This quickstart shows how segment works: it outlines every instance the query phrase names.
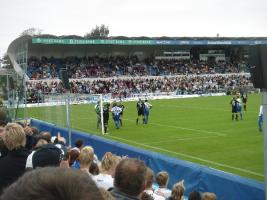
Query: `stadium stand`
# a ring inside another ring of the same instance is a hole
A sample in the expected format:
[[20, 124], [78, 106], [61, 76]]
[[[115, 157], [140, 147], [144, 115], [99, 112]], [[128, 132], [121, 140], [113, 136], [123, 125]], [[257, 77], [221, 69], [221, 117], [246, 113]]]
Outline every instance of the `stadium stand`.
[[[197, 52], [199, 59], [194, 55], [184, 60], [178, 59], [159, 59], [155, 57], [130, 55], [131, 50], [127, 49], [128, 55], [123, 54], [115, 56], [103, 57], [92, 55], [95, 50], [99, 53], [103, 52], [102, 44], [91, 49], [85, 44], [75, 56], [70, 46], [60, 46], [65, 42], [74, 45], [72, 40], [55, 38], [46, 40], [38, 46], [38, 41], [42, 41], [42, 38], [32, 38], [28, 36], [16, 39], [10, 46], [8, 52], [14, 66], [21, 76], [25, 76], [27, 97], [26, 101], [29, 103], [44, 102], [43, 96], [50, 94], [62, 94], [66, 92], [62, 84], [58, 79], [60, 69], [67, 68], [71, 82], [71, 93], [82, 94], [110, 94], [114, 98], [127, 98], [135, 94], [148, 93], [200, 94], [209, 93], [226, 92], [237, 87], [250, 87], [251, 83], [247, 74], [246, 61], [228, 53], [229, 60], [219, 58], [219, 56], [213, 58], [207, 54], [200, 56], [200, 52]], [[140, 149], [92, 135], [74, 131], [72, 143], [77, 139], [83, 138], [85, 145], [91, 145], [91, 153], [85, 156], [87, 162], [81, 166], [75, 164], [80, 162], [82, 158], [80, 152], [86, 153], [86, 147], [73, 147], [63, 138], [68, 138], [68, 129], [37, 120], [32, 120], [31, 125], [45, 132], [36, 136], [26, 134], [28, 128], [24, 126], [24, 135], [25, 141], [19, 143], [19, 147], [24, 149], [26, 144], [33, 144], [26, 147], [32, 152], [32, 167], [40, 167], [53, 165], [55, 168], [35, 169], [19, 178], [26, 170], [26, 155], [18, 155], [22, 165], [17, 171], [18, 175], [0, 187], [5, 188], [0, 199], [8, 199], [15, 194], [30, 194], [35, 192], [34, 182], [49, 174], [48, 180], [54, 183], [54, 178], [66, 174], [65, 178], [80, 177], [75, 184], [68, 185], [62, 184], [58, 188], [66, 192], [67, 199], [74, 194], [67, 193], [72, 191], [69, 187], [74, 186], [81, 196], [85, 195], [93, 188], [96, 197], [91, 199], [102, 199], [98, 194], [98, 190], [90, 177], [95, 176], [90, 172], [89, 167], [94, 162], [93, 151], [98, 157], [109, 154], [122, 156], [127, 155], [132, 158], [117, 158], [121, 160], [115, 170], [113, 165], [109, 169], [105, 169], [104, 158], [100, 165], [100, 175], [108, 174], [110, 181], [114, 173], [114, 183], [111, 193], [116, 199], [139, 199], [143, 193], [147, 166], [155, 172], [165, 170], [169, 172], [170, 182], [163, 187], [174, 188], [170, 199], [181, 198], [194, 190], [201, 192], [210, 191], [215, 192], [219, 199], [227, 200], [242, 199], [247, 200], [252, 199], [259, 200], [263, 199], [264, 191], [262, 183], [191, 163], [178, 160], [153, 152]], [[17, 51], [23, 42], [29, 44], [29, 58], [16, 58], [17, 53], [23, 55], [23, 51], [18, 53]], [[5, 135], [7, 131], [5, 127], [3, 137], [4, 144], [8, 149], [8, 154], [0, 158], [0, 162], [4, 162], [13, 152], [6, 143]], [[111, 41], [106, 41], [107, 49], [118, 48], [118, 53], [125, 48], [121, 46], [116, 46]], [[52, 43], [56, 51], [48, 52], [42, 51], [47, 48]], [[54, 140], [50, 139], [52, 134], [55, 138], [59, 131], [63, 135]], [[60, 169], [61, 166], [65, 168], [83, 168], [74, 172], [69, 169]], [[162, 51], [161, 46], [165, 41], [158, 41], [158, 51]], [[22, 191], [25, 182], [28, 187], [29, 193]], [[3, 173], [10, 168], [6, 165], [1, 165]], [[186, 189], [182, 183], [173, 184], [184, 178]], [[9, 143], [14, 144], [18, 142], [15, 137]], [[27, 63], [26, 70], [22, 71], [22, 65]], [[137, 53], [146, 48], [134, 49]], [[68, 153], [62, 151], [69, 145]], [[83, 51], [88, 51], [88, 55], [81, 55]], [[48, 141], [43, 143], [37, 143], [42, 139]], [[32, 196], [26, 196], [25, 199], [36, 198]], [[152, 54], [153, 50], [149, 49], [147, 54]], [[39, 181], [41, 190], [44, 183]], [[80, 180], [84, 180], [86, 184], [82, 185]], [[53, 155], [48, 152], [53, 148]], [[39, 189], [36, 194], [43, 194]], [[50, 162], [52, 158], [48, 156], [53, 156], [52, 165]], [[233, 52], [239, 51], [233, 47]], [[48, 196], [51, 191], [45, 192]], [[65, 179], [60, 179], [64, 184]], [[95, 187], [86, 188], [90, 185]], [[139, 41], [139, 46], [143, 41]], [[67, 167], [65, 161], [69, 163]], [[62, 54], [58, 53], [64, 50]]]

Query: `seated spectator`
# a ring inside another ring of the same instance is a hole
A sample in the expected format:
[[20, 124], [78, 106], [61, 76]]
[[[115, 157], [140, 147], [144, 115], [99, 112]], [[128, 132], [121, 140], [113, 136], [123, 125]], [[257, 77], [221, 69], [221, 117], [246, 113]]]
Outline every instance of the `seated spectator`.
[[103, 157], [101, 163], [101, 173], [96, 176], [93, 178], [99, 187], [102, 187], [107, 190], [112, 187], [113, 187], [113, 183], [114, 179], [113, 179], [115, 171], [115, 169], [117, 165], [120, 161], [121, 159], [114, 155], [110, 152], [107, 152]]
[[15, 123], [9, 123], [4, 127], [3, 139], [4, 145], [8, 148], [8, 152], [6, 156], [0, 159], [0, 193], [1, 193], [3, 189], [15, 181], [22, 175], [25, 171], [26, 160], [29, 154], [29, 151], [25, 148], [26, 140], [26, 136], [22, 127], [19, 125]]
[[202, 194], [202, 200], [216, 200], [217, 199], [216, 194], [208, 192], [206, 192]]
[[90, 175], [91, 175], [89, 171], [90, 166], [93, 161], [94, 155], [94, 150], [93, 148], [89, 146], [85, 146], [81, 151], [80, 156], [79, 154], [80, 170], [85, 172]]
[[3, 200], [36, 200], [40, 199], [47, 200], [75, 200], [73, 199], [82, 200], [100, 200], [104, 199], [101, 194], [101, 193], [94, 182], [90, 177], [83, 173], [78, 170], [67, 169], [47, 167], [48, 168], [42, 168], [28, 172], [17, 181], [5, 190], [0, 199]]
[[201, 200], [201, 194], [197, 191], [193, 191], [189, 193], [188, 200]]
[[163, 171], [161, 172], [159, 172], [156, 177], [156, 181], [159, 187], [159, 188], [155, 190], [155, 192], [156, 194], [164, 197], [165, 198], [167, 198], [171, 196], [171, 189], [170, 191], [167, 187], [169, 179], [169, 176], [167, 172]]
[[181, 181], [173, 185], [171, 196], [168, 198], [166, 199], [169, 200], [183, 200], [184, 198], [184, 194], [185, 190], [184, 181]]
[[49, 143], [51, 143], [51, 137], [52, 139], [51, 133], [47, 131], [44, 131], [40, 133], [40, 139], [44, 139]]
[[145, 188], [146, 170], [146, 167], [143, 161], [135, 159], [126, 158], [121, 161], [116, 168], [115, 172], [114, 181], [114, 189], [111, 190], [111, 194], [118, 200], [123, 200], [140, 199], [143, 192]]
[[154, 175], [153, 171], [149, 168], [147, 166], [146, 177], [146, 187], [144, 191], [144, 193], [146, 193], [151, 196], [152, 196], [154, 200], [164, 200], [166, 199], [162, 196], [156, 194], [152, 188], [152, 187], [154, 180]]

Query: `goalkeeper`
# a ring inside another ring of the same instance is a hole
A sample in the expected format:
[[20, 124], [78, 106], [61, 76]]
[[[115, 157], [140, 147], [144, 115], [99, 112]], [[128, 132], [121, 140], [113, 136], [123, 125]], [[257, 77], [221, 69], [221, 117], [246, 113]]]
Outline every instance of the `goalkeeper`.
[[99, 100], [95, 106], [95, 110], [97, 118], [97, 128], [98, 130], [101, 126], [101, 111], [100, 106], [100, 102]]

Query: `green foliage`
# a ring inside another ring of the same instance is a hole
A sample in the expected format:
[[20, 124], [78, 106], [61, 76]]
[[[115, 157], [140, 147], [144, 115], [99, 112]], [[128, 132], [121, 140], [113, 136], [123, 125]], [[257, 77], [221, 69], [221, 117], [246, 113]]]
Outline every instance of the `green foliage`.
[[107, 38], [109, 34], [109, 27], [103, 24], [99, 26], [97, 24], [96, 27], [91, 30], [90, 33], [86, 33], [84, 37], [87, 38]]
[[[162, 153], [170, 156], [204, 165], [224, 171], [259, 180], [263, 180], [264, 169], [263, 158], [263, 136], [261, 132], [258, 132], [257, 122], [259, 107], [261, 103], [261, 95], [249, 95], [248, 102], [247, 111], [244, 111], [244, 120], [234, 121], [231, 120], [231, 108], [229, 103], [232, 97], [231, 96], [213, 97], [207, 97], [183, 99], [159, 100], [149, 101], [153, 106], [149, 118], [149, 124], [145, 125], [141, 124], [135, 125], [136, 115], [136, 102], [124, 102], [125, 107], [123, 119], [123, 127], [120, 129], [116, 129], [111, 116], [109, 122], [109, 135], [103, 137], [129, 144], [130, 145]], [[71, 120], [72, 128], [85, 132], [101, 135], [101, 131], [96, 129], [96, 115], [93, 105], [72, 105], [71, 110], [72, 116]], [[57, 108], [51, 107], [51, 115], [47, 115], [44, 119], [55, 123], [57, 118], [63, 119], [63, 112], [56, 111]], [[35, 108], [29, 111], [30, 116], [36, 117], [40, 117], [40, 110], [48, 112], [49, 108]]]

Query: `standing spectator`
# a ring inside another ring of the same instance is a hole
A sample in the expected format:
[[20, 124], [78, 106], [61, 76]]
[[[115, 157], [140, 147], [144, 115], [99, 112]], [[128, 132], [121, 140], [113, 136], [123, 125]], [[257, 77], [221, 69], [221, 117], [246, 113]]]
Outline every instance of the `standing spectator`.
[[4, 157], [0, 159], [0, 193], [2, 192], [3, 188], [4, 188], [9, 185], [15, 181], [23, 174], [25, 170], [26, 160], [29, 154], [29, 151], [25, 148], [26, 140], [26, 136], [22, 127], [19, 125], [15, 123], [10, 123], [5, 126], [3, 137], [3, 141], [8, 150], [8, 154]]
[[146, 168], [144, 162], [136, 159], [132, 159], [126, 158], [121, 161], [116, 168], [115, 172], [114, 183], [114, 189], [111, 190], [111, 194], [118, 200], [135, 200], [140, 199], [143, 192], [145, 188]]

